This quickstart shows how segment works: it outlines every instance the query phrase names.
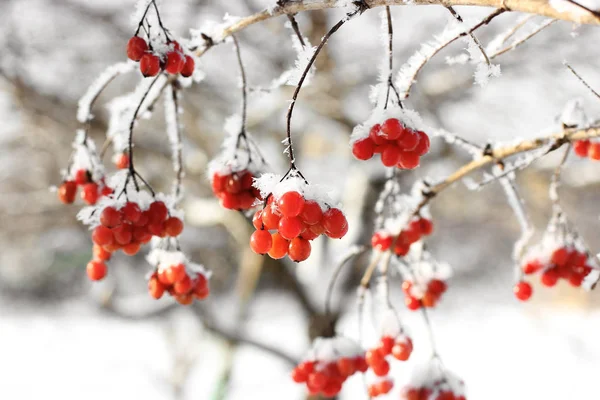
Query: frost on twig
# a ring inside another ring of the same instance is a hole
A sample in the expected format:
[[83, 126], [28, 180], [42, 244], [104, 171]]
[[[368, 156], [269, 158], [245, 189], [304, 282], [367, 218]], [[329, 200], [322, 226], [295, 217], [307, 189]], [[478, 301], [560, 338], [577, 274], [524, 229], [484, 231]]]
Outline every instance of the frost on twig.
[[91, 111], [93, 104], [100, 94], [112, 80], [118, 76], [132, 71], [137, 64], [133, 62], [121, 62], [110, 66], [103, 71], [89, 87], [78, 103], [77, 120], [82, 123], [85, 123], [89, 121], [93, 118]]
[[171, 148], [173, 167], [176, 177], [173, 187], [173, 195], [178, 198], [182, 195], [182, 180], [184, 176], [182, 153], [182, 139], [181, 130], [182, 128], [179, 120], [182, 110], [179, 106], [180, 102], [179, 91], [178, 93], [173, 84], [164, 99], [166, 128], [167, 134]]

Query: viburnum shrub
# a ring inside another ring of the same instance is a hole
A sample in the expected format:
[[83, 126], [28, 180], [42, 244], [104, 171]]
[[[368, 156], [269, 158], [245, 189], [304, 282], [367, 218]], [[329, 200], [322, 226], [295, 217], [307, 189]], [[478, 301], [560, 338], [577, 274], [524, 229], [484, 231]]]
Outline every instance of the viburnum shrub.
[[[315, 62], [330, 38], [348, 22], [384, 2], [348, 1], [330, 2], [273, 1], [268, 9], [244, 19], [227, 18], [225, 22], [190, 31], [190, 37], [177, 37], [166, 28], [155, 0], [139, 0], [134, 17], [135, 22], [122, 61], [107, 68], [91, 85], [79, 102], [77, 118], [82, 127], [75, 135], [74, 148], [57, 191], [60, 202], [74, 204], [78, 189], [87, 205], [77, 217], [92, 230], [93, 258], [86, 266], [89, 279], [99, 281], [107, 275], [108, 263], [120, 251], [134, 257], [146, 244], [151, 248], [147, 259], [152, 266], [147, 283], [150, 296], [160, 300], [166, 292], [182, 305], [209, 297], [209, 270], [190, 261], [181, 249], [180, 237], [184, 229], [183, 211], [185, 164], [182, 119], [182, 93], [204, 78], [196, 60], [217, 45], [233, 45], [241, 80], [239, 114], [225, 120], [223, 145], [206, 170], [213, 194], [227, 213], [240, 212], [256, 229], [249, 237], [249, 247], [256, 253], [295, 262], [307, 261], [317, 238], [341, 239], [333, 248], [349, 248], [334, 272], [327, 289], [324, 315], [332, 324], [326, 324], [305, 360], [292, 371], [292, 380], [305, 385], [311, 395], [337, 396], [346, 380], [359, 373], [365, 373], [367, 394], [372, 398], [385, 395], [394, 396], [393, 363], [410, 359], [413, 349], [426, 341], [421, 336], [409, 337], [402, 328], [390, 290], [403, 290], [406, 308], [419, 311], [430, 333], [429, 314], [447, 290], [452, 269], [434, 257], [428, 242], [435, 229], [441, 240], [452, 240], [452, 233], [439, 231], [429, 206], [448, 188], [461, 181], [474, 191], [498, 181], [518, 221], [522, 232], [513, 249], [514, 295], [523, 302], [533, 295], [532, 278], [537, 274], [542, 285], [552, 287], [562, 279], [577, 287], [593, 288], [600, 277], [598, 261], [560, 207], [559, 184], [571, 150], [580, 157], [600, 160], [600, 130], [594, 118], [587, 118], [579, 101], [568, 102], [553, 134], [499, 144], [482, 139], [476, 142], [432, 126], [433, 116], [421, 117], [415, 109], [419, 103], [407, 104], [422, 68], [444, 48], [462, 38], [469, 43], [469, 56], [451, 59], [455, 65], [471, 60], [475, 67], [475, 83], [484, 84], [501, 73], [495, 58], [517, 47], [544, 27], [520, 40], [512, 36], [527, 23], [522, 22], [484, 47], [474, 34], [509, 9], [501, 8], [469, 25], [448, 2], [442, 2], [454, 20], [441, 34], [418, 50], [400, 69], [394, 65], [394, 22], [389, 6], [382, 8], [385, 48], [378, 79], [368, 96], [373, 106], [363, 112], [367, 119], [353, 128], [345, 156], [363, 161], [379, 155], [383, 167], [374, 163], [362, 163], [374, 177], [386, 181], [374, 207], [374, 218], [343, 214], [338, 194], [305, 177], [299, 167], [305, 158], [295, 156], [292, 131], [294, 110], [303, 87], [315, 73]], [[249, 84], [237, 35], [251, 24], [283, 14], [287, 15], [298, 55], [293, 67], [267, 88]], [[165, 133], [171, 148], [173, 179], [171, 193], [155, 192], [136, 168], [134, 133], [141, 118], [151, 118], [158, 99], [164, 99]], [[280, 133], [290, 165], [283, 177], [275, 172], [277, 161], [247, 130], [249, 91], [274, 94], [284, 85], [295, 86]], [[538, 245], [530, 245], [534, 232], [514, 175], [540, 158], [558, 150], [565, 151], [552, 176], [549, 194], [553, 209], [552, 217]], [[399, 397], [407, 400], [465, 400], [464, 384], [445, 369], [433, 340], [429, 340], [432, 361], [417, 371]], [[343, 267], [359, 259], [367, 261], [358, 290], [359, 338], [335, 335], [336, 325], [330, 305], [333, 287]], [[95, 117], [92, 110], [101, 93], [117, 78], [138, 69], [136, 89], [112, 99], [107, 105], [109, 115], [106, 139], [99, 153], [89, 133]], [[329, 29], [315, 48], [304, 36], [294, 14], [310, 9], [335, 7], [346, 8], [346, 15]], [[468, 161], [453, 172], [439, 176], [439, 162], [430, 169], [431, 148], [441, 143], [467, 153]], [[542, 10], [526, 2], [511, 2], [510, 9], [575, 20], [568, 12], [555, 15], [552, 4]], [[364, 321], [377, 320], [384, 309], [375, 342], [364, 346], [362, 333]], [[577, 22], [597, 21], [581, 6]], [[114, 172], [106, 170], [102, 161], [110, 150]], [[323, 257], [322, 274], [331, 258]], [[330, 169], [327, 159], [318, 168]], [[577, 79], [586, 82], [567, 64]], [[366, 315], [365, 308], [373, 308], [372, 315]], [[410, 171], [422, 167], [415, 175]]]

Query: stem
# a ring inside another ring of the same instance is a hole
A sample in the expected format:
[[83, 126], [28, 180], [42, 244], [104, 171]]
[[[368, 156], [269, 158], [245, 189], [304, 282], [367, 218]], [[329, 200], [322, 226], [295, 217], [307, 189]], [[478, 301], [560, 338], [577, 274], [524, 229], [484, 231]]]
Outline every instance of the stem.
[[[474, 42], [475, 43], [482, 54], [487, 65], [490, 66], [490, 60], [480, 41], [478, 39], [474, 34], [473, 32], [469, 32], [469, 35]], [[456, 11], [452, 6], [448, 6], [445, 8], [447, 8], [455, 19], [461, 23], [463, 23], [464, 22], [462, 17]]]
[[[247, 85], [247, 79], [245, 69], [241, 55], [240, 45], [235, 35], [232, 35], [234, 45], [237, 59], [240, 71], [242, 82], [242, 119], [240, 131], [240, 136], [245, 136], [246, 125], [247, 115], [247, 92], [248, 94]], [[240, 137], [238, 137], [238, 144], [239, 146]]]
[[289, 21], [290, 21], [292, 28], [298, 38], [300, 43], [303, 48], [307, 45], [306, 44], [302, 35], [298, 24], [297, 21], [293, 15], [288, 14], [287, 16]]
[[[286, 119], [287, 121], [287, 143], [289, 147], [288, 153], [290, 161], [290, 170], [296, 170], [291, 133], [291, 121], [297, 98], [302, 88], [302, 86], [309, 72], [317, 58], [320, 52], [331, 36], [341, 28], [348, 19], [346, 18], [341, 20], [328, 31], [321, 41], [305, 69], [294, 92], [288, 111]], [[349, 19], [352, 16], [348, 16]]]
[[136, 178], [134, 165], [133, 148], [133, 133], [135, 122], [138, 116], [140, 110], [146, 98], [154, 85], [162, 75], [160, 74], [152, 81], [147, 90], [142, 97], [134, 113], [129, 126], [129, 130], [128, 149], [130, 159], [129, 164], [129, 176], [132, 177], [137, 191], [139, 191], [139, 187]]
[[388, 104], [390, 95], [390, 91], [393, 90], [395, 94], [398, 104], [403, 109], [403, 105], [400, 96], [393, 83], [393, 37], [394, 33], [393, 26], [393, 22], [390, 7], [386, 6], [386, 12], [388, 32], [388, 66], [389, 70], [388, 74], [387, 85], [386, 98], [384, 104], [384, 109], [387, 109]]
[[334, 286], [343, 268], [349, 261], [363, 253], [368, 249], [364, 246], [359, 246], [351, 251], [338, 265], [335, 270], [330, 280], [327, 290], [326, 294], [325, 307], [325, 315], [329, 317], [331, 314], [331, 300]]
[[182, 151], [182, 138], [180, 126], [179, 115], [179, 106], [178, 91], [176, 86], [174, 82], [171, 85], [171, 90], [175, 111], [175, 120], [177, 136], [176, 158], [177, 162], [176, 178], [175, 193], [175, 199], [179, 199], [180, 193], [181, 195], [182, 181], [184, 172]]
[[568, 63], [565, 62], [565, 65], [581, 83], [588, 89], [593, 93], [593, 95], [600, 99], [600, 94], [593, 89]]

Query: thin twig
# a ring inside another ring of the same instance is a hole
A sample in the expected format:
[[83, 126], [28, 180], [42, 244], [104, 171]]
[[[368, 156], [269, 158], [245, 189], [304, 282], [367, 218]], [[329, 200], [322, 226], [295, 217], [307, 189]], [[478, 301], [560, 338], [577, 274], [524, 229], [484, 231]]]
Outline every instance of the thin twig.
[[547, 21], [535, 30], [525, 37], [502, 49], [489, 56], [491, 60], [505, 53], [513, 50], [518, 47], [537, 34], [557, 21], [556, 19], [552, 19]]
[[[473, 32], [469, 32], [469, 35], [474, 42], [477, 46], [483, 56], [485, 61], [488, 66], [490, 66], [490, 60], [486, 52], [478, 38], [477, 38]], [[464, 22], [461, 16], [456, 11], [452, 6], [445, 7], [449, 10], [452, 15], [458, 22], [462, 23]]]
[[565, 62], [564, 64], [573, 74], [583, 85], [593, 93], [593, 95], [600, 99], [600, 94], [593, 89], [569, 64]]

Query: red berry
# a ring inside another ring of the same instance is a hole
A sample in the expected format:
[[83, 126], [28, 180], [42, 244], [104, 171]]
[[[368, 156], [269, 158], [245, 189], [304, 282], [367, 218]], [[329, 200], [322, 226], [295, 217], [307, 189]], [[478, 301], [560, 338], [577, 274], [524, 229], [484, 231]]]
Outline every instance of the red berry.
[[567, 249], [563, 247], [556, 249], [552, 254], [551, 258], [551, 262], [558, 266], [565, 266], [567, 262], [569, 257], [569, 253]]
[[402, 287], [402, 291], [406, 294], [409, 295], [412, 287], [412, 282], [407, 280], [405, 280], [404, 282], [403, 280], [401, 287]]
[[300, 217], [303, 222], [308, 225], [314, 225], [318, 223], [322, 220], [323, 216], [323, 212], [319, 204], [315, 201], [311, 200], [307, 200], [304, 204]]
[[130, 161], [129, 156], [127, 153], [122, 153], [116, 158], [115, 165], [118, 169], [127, 169], [129, 166]]
[[165, 68], [166, 72], [174, 75], [179, 74], [182, 70], [185, 64], [185, 60], [179, 51], [169, 51], [166, 56], [166, 61]]
[[166, 235], [172, 237], [176, 237], [180, 235], [182, 233], [184, 226], [183, 222], [178, 218], [174, 217], [170, 217], [165, 221], [164, 226], [165, 231]]
[[99, 196], [98, 189], [98, 185], [95, 183], [90, 183], [83, 185], [83, 187], [81, 193], [81, 197], [83, 201], [90, 205], [94, 205], [97, 201]]
[[239, 200], [239, 197], [235, 194], [227, 192], [221, 192], [220, 201], [221, 199], [221, 204], [224, 208], [233, 210], [242, 208], [240, 206], [241, 204]]
[[324, 396], [327, 397], [334, 397], [340, 392], [342, 387], [342, 383], [340, 381], [336, 380], [330, 380], [323, 389], [322, 391]]
[[399, 157], [398, 166], [403, 169], [410, 170], [414, 169], [418, 167], [420, 163], [420, 156], [416, 152], [412, 151], [410, 152], [402, 152]]
[[309, 386], [317, 390], [322, 390], [325, 386], [327, 383], [327, 376], [322, 372], [313, 372], [308, 376], [308, 380], [307, 382]]
[[525, 265], [522, 266], [522, 270], [524, 274], [533, 274], [540, 270], [543, 266], [538, 260], [528, 261]]
[[375, 146], [379, 146], [383, 145], [387, 143], [387, 139], [383, 136], [382, 137], [381, 129], [381, 125], [377, 124], [371, 128], [369, 135], [369, 137], [372, 141]]
[[278, 230], [281, 235], [286, 239], [291, 240], [297, 237], [301, 234], [303, 227], [302, 221], [296, 217], [284, 217], [279, 220]]
[[384, 166], [388, 167], [392, 167], [399, 163], [401, 151], [399, 147], [395, 143], [391, 143], [384, 146], [383, 152], [381, 154], [381, 160]]
[[140, 71], [144, 77], [151, 77], [155, 76], [159, 73], [161, 68], [160, 65], [160, 58], [153, 54], [147, 53], [142, 56], [140, 60]]
[[160, 299], [164, 293], [165, 289], [165, 288], [160, 282], [156, 276], [157, 275], [153, 275], [150, 279], [148, 283], [148, 289], [151, 296], [156, 299]]
[[381, 354], [385, 356], [390, 354], [394, 345], [395, 341], [393, 337], [387, 336], [385, 336], [380, 339], [378, 350]]
[[384, 361], [384, 355], [380, 353], [377, 349], [370, 349], [372, 350], [368, 350], [365, 354], [365, 360], [367, 364], [371, 367]]
[[340, 358], [337, 362], [336, 364], [337, 368], [340, 373], [341, 374], [346, 377], [353, 375], [356, 371], [356, 365], [353, 359], [347, 358]]
[[148, 45], [144, 39], [138, 36], [134, 36], [128, 41], [127, 46], [127, 54], [128, 58], [134, 61], [140, 61], [140, 60], [148, 49]]
[[303, 210], [304, 205], [305, 201], [302, 195], [296, 191], [292, 191], [286, 193], [281, 196], [277, 203], [278, 211], [285, 217], [295, 217], [299, 215]]
[[354, 359], [354, 361], [356, 370], [361, 372], [363, 373], [367, 371], [368, 369], [368, 365], [364, 357], [359, 356]]
[[418, 221], [420, 233], [424, 235], [428, 236], [432, 234], [434, 229], [432, 221], [428, 219], [424, 218], [420, 218]]
[[550, 287], [554, 286], [557, 282], [559, 278], [559, 276], [558, 272], [556, 268], [550, 268], [542, 273], [540, 280], [542, 284], [548, 287]]
[[348, 223], [342, 211], [336, 208], [331, 208], [325, 212], [323, 218], [323, 226], [327, 235], [331, 238], [340, 238], [344, 236], [347, 231]]
[[121, 213], [114, 208], [115, 207], [105, 207], [100, 216], [100, 223], [104, 226], [111, 228], [115, 227], [121, 224], [122, 220]]
[[194, 59], [190, 55], [186, 55], [184, 65], [181, 71], [181, 75], [184, 77], [189, 77], [193, 75], [195, 68], [195, 63]]
[[374, 384], [372, 384], [368, 386], [367, 391], [369, 398], [373, 398], [379, 396], [379, 388]]
[[417, 299], [411, 296], [407, 296], [405, 299], [405, 303], [408, 309], [413, 311], [418, 310], [421, 306], [421, 302]]
[[379, 232], [377, 232], [372, 236], [371, 243], [373, 248], [378, 250], [381, 251], [386, 251], [391, 247], [393, 240], [393, 239], [390, 235]]
[[375, 375], [382, 377], [388, 375], [388, 374], [390, 370], [390, 366], [389, 362], [384, 359], [381, 362], [370, 366]]
[[362, 139], [355, 142], [352, 147], [352, 152], [355, 157], [360, 160], [368, 160], [373, 157], [374, 152], [375, 148], [375, 143], [368, 137], [363, 139]]
[[417, 133], [419, 140], [418, 144], [413, 151], [415, 153], [419, 155], [420, 156], [422, 156], [428, 153], [430, 149], [430, 139], [428, 135], [424, 132], [421, 131], [417, 131]]
[[174, 283], [173, 288], [176, 294], [180, 295], [184, 295], [189, 293], [193, 288], [193, 284], [190, 278], [186, 275], [184, 275], [184, 277], [180, 280]]
[[94, 244], [93, 249], [93, 257], [95, 260], [106, 261], [110, 260], [112, 254], [104, 249], [104, 248], [97, 244]]
[[148, 243], [152, 238], [152, 234], [144, 227], [134, 226], [133, 229], [133, 236], [132, 236], [134, 241], [144, 244]]
[[217, 194], [224, 191], [225, 189], [226, 180], [227, 180], [226, 176], [222, 176], [217, 173], [213, 174], [213, 175], [211, 183], [213, 192]]
[[135, 242], [131, 242], [131, 243], [124, 245], [122, 249], [123, 253], [129, 256], [133, 256], [139, 252], [141, 245], [140, 243]]
[[112, 231], [108, 228], [104, 226], [99, 226], [94, 229], [92, 235], [92, 239], [94, 243], [100, 246], [104, 246], [109, 245], [113, 243], [113, 235]]
[[421, 299], [421, 305], [424, 307], [428, 308], [432, 308], [435, 306], [437, 301], [440, 295], [427, 291], [423, 296]]
[[272, 246], [268, 253], [271, 258], [276, 259], [282, 259], [287, 255], [289, 246], [289, 241], [280, 234], [276, 232], [272, 234]]
[[161, 223], [165, 221], [168, 215], [168, 210], [165, 204], [161, 201], [156, 201], [150, 204], [148, 211], [149, 223], [155, 224], [156, 223]]
[[107, 271], [107, 267], [105, 263], [97, 260], [93, 260], [88, 263], [86, 269], [87, 274], [90, 280], [97, 281], [103, 279], [106, 275]]
[[391, 141], [395, 140], [399, 138], [405, 134], [405, 130], [403, 126], [398, 119], [392, 118], [385, 121], [381, 126], [381, 133], [386, 139]]
[[392, 390], [393, 386], [393, 382], [391, 380], [387, 379], [386, 380], [382, 380], [378, 382], [375, 384], [376, 390], [377, 391], [379, 395], [387, 394], [388, 393]]
[[122, 224], [111, 230], [114, 236], [114, 241], [119, 244], [124, 245], [131, 243], [133, 235], [133, 227], [128, 224]]
[[127, 202], [121, 210], [122, 215], [124, 220], [133, 223], [137, 223], [142, 217], [142, 212], [140, 208], [137, 203], [131, 202]]
[[420, 138], [418, 134], [410, 129], [406, 129], [403, 135], [397, 141], [398, 146], [405, 151], [414, 151], [419, 143]]
[[75, 182], [71, 181], [64, 181], [59, 188], [58, 192], [58, 196], [60, 201], [65, 204], [69, 204], [74, 203], [77, 189], [77, 186]]
[[522, 301], [526, 301], [531, 297], [532, 293], [532, 289], [531, 285], [527, 282], [523, 281], [519, 281], [514, 287], [514, 293], [517, 298], [518, 299]]
[[394, 357], [395, 358], [401, 361], [405, 361], [408, 360], [412, 352], [412, 344], [409, 338], [407, 342], [404, 341], [396, 343], [393, 347], [391, 352]]
[[588, 152], [588, 157], [593, 160], [597, 160], [596, 161], [600, 160], [600, 142], [593, 142], [595, 143], [591, 143]]
[[266, 230], [269, 230], [278, 229], [279, 223], [281, 218], [279, 215], [275, 214], [271, 206], [267, 205], [264, 209], [262, 213], [262, 220]]
[[576, 155], [584, 158], [588, 156], [588, 153], [590, 145], [590, 141], [588, 140], [581, 140], [573, 142], [573, 149]]
[[250, 239], [250, 245], [252, 249], [255, 253], [264, 255], [270, 251], [272, 246], [272, 238], [270, 233], [266, 230], [256, 230], [252, 235]]
[[310, 256], [311, 250], [311, 245], [309, 241], [301, 238], [294, 238], [290, 243], [288, 250], [288, 253], [291, 260], [295, 262], [301, 262], [305, 260]]
[[297, 383], [304, 383], [307, 381], [308, 375], [302, 370], [298, 368], [294, 368], [292, 371], [291, 376], [293, 381]]
[[81, 185], [83, 185], [90, 182], [90, 175], [87, 170], [83, 169], [80, 169], [76, 171], [74, 180], [76, 184]]
[[429, 291], [435, 294], [440, 294], [444, 293], [447, 289], [447, 286], [445, 282], [441, 280], [437, 279], [432, 279], [428, 284], [428, 291]]

